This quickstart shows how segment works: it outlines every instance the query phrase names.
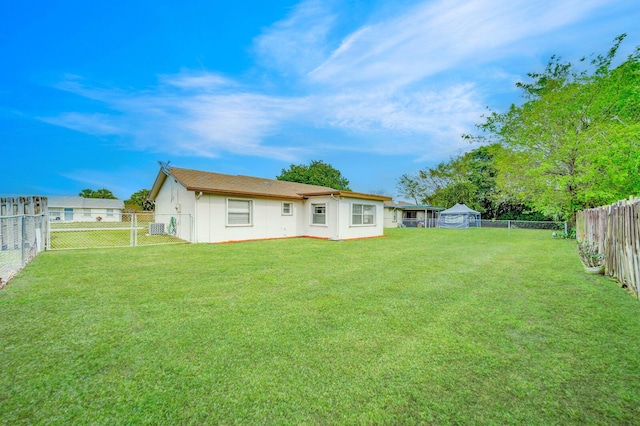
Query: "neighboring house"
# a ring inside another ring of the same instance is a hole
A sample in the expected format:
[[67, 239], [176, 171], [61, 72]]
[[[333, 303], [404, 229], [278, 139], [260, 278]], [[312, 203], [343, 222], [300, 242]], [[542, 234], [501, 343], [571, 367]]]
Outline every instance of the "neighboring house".
[[[336, 190], [331, 188], [255, 177], [229, 175], [171, 167], [161, 167], [148, 199], [155, 202], [156, 222], [170, 220], [171, 215], [177, 216], [187, 214], [192, 217], [194, 242], [208, 243], [291, 237], [313, 237], [339, 240], [383, 236], [383, 201], [389, 201], [389, 197]], [[182, 227], [176, 236], [189, 240], [190, 230]]]
[[400, 202], [387, 201], [385, 204], [385, 227], [426, 227], [430, 228], [437, 227], [439, 212], [445, 208], [425, 205], [415, 205], [400, 201]]
[[116, 222], [122, 221], [122, 212], [124, 208], [124, 201], [115, 199], [108, 199], [86, 198], [74, 196], [50, 196], [48, 199], [49, 220], [59, 222], [93, 222], [97, 221]]
[[458, 228], [481, 227], [481, 214], [477, 211], [471, 209], [464, 204], [459, 204], [459, 203], [448, 209], [440, 212], [439, 225], [442, 228]]

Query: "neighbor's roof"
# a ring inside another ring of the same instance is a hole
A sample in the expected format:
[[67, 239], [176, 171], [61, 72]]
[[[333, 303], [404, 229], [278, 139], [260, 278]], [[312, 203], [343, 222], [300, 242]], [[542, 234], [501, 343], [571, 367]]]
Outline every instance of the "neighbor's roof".
[[150, 192], [149, 199], [154, 200], [168, 176], [171, 176], [188, 190], [212, 194], [289, 199], [302, 199], [309, 196], [332, 195], [338, 195], [346, 197], [383, 201], [391, 199], [390, 197], [346, 191], [342, 191], [327, 187], [291, 182], [238, 175], [230, 175], [172, 167], [167, 169], [161, 169]]
[[467, 206], [464, 204], [459, 204], [459, 203], [448, 209], [441, 212], [440, 214], [463, 214], [467, 213], [480, 214], [479, 212], [471, 209]]
[[404, 202], [400, 201], [401, 202], [385, 202], [384, 205], [385, 207], [394, 208], [402, 210], [444, 210], [444, 207], [439, 207], [427, 205], [417, 205]]
[[48, 207], [51, 208], [61, 207], [72, 208], [103, 208], [124, 209], [124, 203], [122, 200], [114, 199], [109, 199], [87, 198], [76, 196], [48, 196]]
[[404, 206], [411, 206], [415, 205], [404, 201], [395, 201], [391, 200], [389, 201], [385, 201], [384, 204], [385, 207], [391, 207], [400, 208]]

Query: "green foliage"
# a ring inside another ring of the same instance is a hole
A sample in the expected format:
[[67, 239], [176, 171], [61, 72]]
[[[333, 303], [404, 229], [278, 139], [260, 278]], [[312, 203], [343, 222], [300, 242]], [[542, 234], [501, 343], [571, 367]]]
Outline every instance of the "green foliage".
[[425, 191], [421, 184], [421, 182], [417, 176], [414, 176], [407, 174], [401, 176], [398, 180], [396, 187], [400, 195], [405, 197], [413, 201], [417, 205], [422, 203], [425, 196]]
[[397, 187], [402, 195], [413, 198], [417, 204], [427, 204], [448, 208], [458, 203], [463, 203], [472, 208], [481, 212], [485, 218], [521, 220], [549, 220], [546, 216], [533, 211], [526, 205], [505, 194], [497, 185], [497, 168], [496, 159], [504, 149], [498, 144], [494, 144], [480, 147], [441, 163], [435, 167], [421, 170], [414, 176], [404, 175], [398, 180]]
[[96, 190], [88, 189], [84, 189], [78, 194], [80, 197], [87, 198], [111, 199], [117, 199], [110, 190], [104, 188]]
[[607, 54], [594, 57], [583, 70], [554, 56], [542, 73], [530, 73], [531, 82], [516, 85], [522, 90], [525, 101], [521, 106], [512, 105], [506, 113], [491, 112], [479, 127], [485, 134], [470, 139], [497, 142], [505, 148], [495, 162], [498, 170], [497, 183], [501, 191], [538, 211], [555, 218], [573, 221], [577, 210], [607, 204], [640, 193], [640, 65], [640, 47], [618, 66], [613, 67], [613, 61], [625, 34], [616, 38], [613, 46]]
[[125, 201], [125, 208], [132, 211], [150, 211], [154, 209], [153, 203], [149, 202], [148, 197], [151, 190], [145, 189], [141, 189], [131, 195], [129, 199]]
[[295, 182], [328, 187], [338, 190], [350, 191], [348, 180], [342, 176], [341, 172], [330, 165], [321, 161], [312, 160], [308, 166], [303, 164], [297, 165], [291, 164], [289, 169], [282, 169], [281, 174], [275, 178], [284, 181]]
[[[550, 239], [548, 231], [508, 232], [502, 229], [476, 229], [464, 231], [391, 229], [387, 238], [342, 242], [294, 239], [218, 245], [202, 244], [94, 250], [47, 251], [39, 255], [0, 292], [0, 424], [18, 424], [399, 424], [637, 424], [640, 402], [640, 304], [605, 277], [584, 274], [573, 242]], [[438, 255], [425, 258], [437, 246]]]

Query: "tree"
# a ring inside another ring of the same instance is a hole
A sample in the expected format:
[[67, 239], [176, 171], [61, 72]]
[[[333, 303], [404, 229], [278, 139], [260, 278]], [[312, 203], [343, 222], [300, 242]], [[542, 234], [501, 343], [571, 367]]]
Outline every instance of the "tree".
[[422, 204], [422, 201], [425, 197], [425, 190], [421, 181], [419, 175], [415, 175], [403, 174], [398, 180], [396, 187], [398, 190], [400, 195], [409, 198], [413, 200], [415, 204]]
[[500, 190], [497, 184], [498, 171], [496, 161], [503, 149], [499, 144], [493, 144], [480, 147], [452, 158], [448, 161], [439, 163], [436, 167], [420, 170], [416, 175], [403, 175], [398, 181], [398, 189], [402, 195], [415, 199], [416, 204], [428, 204], [447, 208], [459, 203], [463, 203], [481, 212], [486, 218], [507, 219], [543, 219], [538, 215], [531, 215], [531, 208]]
[[501, 144], [504, 150], [496, 161], [498, 170], [497, 183], [501, 191], [545, 214], [573, 222], [577, 210], [610, 203], [640, 192], [640, 47], [636, 49], [623, 63], [614, 68], [612, 64], [624, 35], [615, 38], [613, 46], [606, 55], [596, 55], [582, 72], [577, 67], [554, 56], [542, 73], [529, 73], [531, 82], [516, 84], [522, 90], [525, 101], [521, 106], [512, 105], [506, 113], [491, 112], [478, 127], [484, 134], [467, 138], [478, 141], [491, 141]]
[[125, 201], [125, 208], [129, 210], [136, 211], [152, 211], [154, 207], [153, 203], [148, 200], [148, 197], [151, 191], [147, 189], [142, 189], [130, 195], [130, 198]]
[[275, 178], [278, 180], [302, 183], [329, 187], [338, 190], [343, 190], [350, 191], [349, 185], [349, 181], [341, 175], [340, 171], [334, 168], [330, 165], [321, 161], [313, 161], [308, 165], [297, 165], [291, 164], [289, 169], [282, 169], [281, 174]]
[[78, 194], [80, 197], [87, 198], [114, 199], [117, 199], [110, 190], [104, 188], [96, 190], [88, 189], [84, 189]]

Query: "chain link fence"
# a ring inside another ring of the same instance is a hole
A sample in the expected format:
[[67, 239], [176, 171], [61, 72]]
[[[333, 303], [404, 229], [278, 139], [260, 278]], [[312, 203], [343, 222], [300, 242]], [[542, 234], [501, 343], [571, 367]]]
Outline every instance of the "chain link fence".
[[40, 252], [46, 248], [47, 242], [47, 238], [48, 219], [46, 214], [28, 215], [0, 216], [0, 288], [2, 288], [11, 278]]
[[558, 231], [568, 233], [568, 222], [552, 221], [533, 221], [511, 220], [481, 220], [481, 227], [492, 228], [519, 229], [528, 229], [547, 230]]
[[49, 230], [50, 250], [96, 248], [123, 247], [186, 243], [193, 241], [193, 223], [191, 215], [181, 214], [165, 215], [152, 212], [143, 212], [139, 213], [121, 213], [116, 221], [70, 222], [60, 222], [51, 220]]

